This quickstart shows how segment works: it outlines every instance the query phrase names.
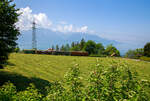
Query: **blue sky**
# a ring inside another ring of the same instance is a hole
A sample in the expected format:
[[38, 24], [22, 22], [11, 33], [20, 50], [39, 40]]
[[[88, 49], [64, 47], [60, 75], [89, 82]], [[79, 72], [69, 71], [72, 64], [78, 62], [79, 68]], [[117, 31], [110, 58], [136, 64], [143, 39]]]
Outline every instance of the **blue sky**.
[[[71, 25], [76, 26], [76, 29], [82, 29], [87, 31], [90, 33], [95, 34], [101, 37], [112, 40], [115, 40], [125, 44], [124, 46], [129, 48], [128, 44], [131, 44], [130, 48], [138, 48], [143, 47], [146, 42], [150, 41], [150, 0], [14, 0], [18, 8], [24, 8], [28, 7], [32, 10], [32, 14], [37, 14], [41, 13], [45, 14], [47, 18], [54, 26], [58, 26], [58, 22], [59, 23], [67, 24], [68, 26], [69, 32], [72, 27]], [[62, 29], [60, 28], [59, 32]]]

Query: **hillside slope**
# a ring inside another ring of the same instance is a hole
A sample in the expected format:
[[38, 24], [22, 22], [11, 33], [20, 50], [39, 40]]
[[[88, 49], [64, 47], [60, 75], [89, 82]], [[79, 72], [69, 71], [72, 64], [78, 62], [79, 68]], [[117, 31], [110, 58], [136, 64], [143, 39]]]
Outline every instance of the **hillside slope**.
[[[139, 77], [141, 78], [145, 78], [149, 80], [150, 76], [150, 64], [149, 62], [133, 60], [129, 59], [117, 58], [103, 58], [87, 57], [67, 56], [60, 56], [48, 55], [20, 54], [15, 54], [15, 53], [10, 55], [10, 58], [5, 68], [5, 69], [0, 70], [0, 78], [1, 84], [8, 81], [13, 82], [18, 88], [18, 90], [23, 90], [30, 84], [28, 83], [33, 83], [37, 86], [35, 87], [42, 89], [49, 84], [49, 82], [55, 81], [58, 80], [63, 80], [64, 75], [67, 70], [72, 66], [75, 64], [79, 64], [79, 66], [81, 70], [83, 78], [87, 79], [89, 76], [89, 74], [92, 69], [95, 65], [97, 63], [105, 65], [107, 67], [109, 66], [112, 61], [113, 60], [117, 62], [124, 62], [128, 63], [131, 67], [129, 67], [133, 70], [135, 70], [139, 73]], [[99, 60], [98, 62], [96, 61]]]

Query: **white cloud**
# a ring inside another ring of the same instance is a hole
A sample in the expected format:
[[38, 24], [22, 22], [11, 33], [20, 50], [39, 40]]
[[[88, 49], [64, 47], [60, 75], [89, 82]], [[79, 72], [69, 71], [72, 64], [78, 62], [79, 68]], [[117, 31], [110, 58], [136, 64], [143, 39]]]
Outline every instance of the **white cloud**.
[[88, 26], [84, 26], [78, 29], [80, 30], [77, 31], [82, 32], [87, 32], [88, 30]]
[[76, 32], [89, 33], [91, 32], [89, 30], [88, 32], [88, 27], [87, 26], [77, 27], [76, 27], [72, 24], [68, 24], [70, 25], [56, 25], [56, 27], [53, 27], [52, 30], [55, 31], [64, 32], [62, 33]]
[[59, 24], [66, 25], [68, 23], [65, 21], [60, 21]]
[[38, 27], [45, 28], [50, 28], [52, 24], [52, 23], [48, 18], [46, 15], [47, 14], [41, 13], [37, 14], [33, 14], [31, 9], [28, 7], [24, 8], [22, 8], [17, 12], [22, 14], [20, 15], [19, 20], [16, 24], [18, 28], [19, 27], [20, 30], [30, 30], [32, 27], [32, 22], [35, 21]]
[[29, 7], [23, 8], [22, 8], [17, 12], [22, 14], [20, 15], [19, 20], [16, 24], [17, 28], [18, 26], [20, 30], [30, 30], [32, 27], [32, 22], [35, 21], [36, 25], [36, 27], [38, 27], [47, 29], [51, 29], [53, 31], [57, 31], [65, 33], [74, 32], [80, 32], [85, 33], [90, 32], [88, 33], [92, 32], [88, 30], [88, 26], [75, 27], [73, 24], [69, 24], [65, 21], [60, 21], [60, 22], [56, 24], [52, 24], [52, 21], [50, 20], [49, 19], [45, 13], [43, 13], [33, 14], [31, 9]]
[[35, 13], [34, 17], [35, 21], [37, 24], [39, 26], [43, 28], [50, 28], [52, 24], [52, 23], [48, 18], [46, 15], [47, 14], [41, 13], [40, 13], [36, 15]]
[[64, 33], [68, 33], [69, 35], [70, 31], [72, 33], [76, 32], [83, 33], [91, 33], [91, 35], [93, 31], [88, 30], [88, 26], [85, 25], [85, 26], [78, 27], [72, 24], [68, 24], [66, 21], [62, 21], [54, 23], [52, 23], [52, 22], [45, 13], [43, 13], [33, 14], [32, 9], [28, 7], [24, 8], [22, 8], [17, 12], [22, 14], [19, 16], [19, 20], [16, 24], [17, 28], [18, 26], [21, 31], [26, 30], [31, 30], [32, 28], [32, 22], [35, 21], [37, 29], [38, 28], [42, 28], [49, 29], [56, 32], [56, 31]]

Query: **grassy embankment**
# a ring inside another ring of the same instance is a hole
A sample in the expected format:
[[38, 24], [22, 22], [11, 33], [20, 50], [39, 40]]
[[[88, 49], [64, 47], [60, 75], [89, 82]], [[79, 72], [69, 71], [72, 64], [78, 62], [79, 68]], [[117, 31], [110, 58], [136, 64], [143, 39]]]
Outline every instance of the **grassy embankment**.
[[130, 59], [118, 58], [105, 58], [87, 57], [67, 56], [62, 56], [46, 55], [26, 54], [15, 54], [15, 53], [10, 55], [10, 58], [7, 65], [6, 65], [5, 69], [0, 70], [0, 82], [2, 85], [4, 81], [5, 82], [9, 81], [15, 84], [16, 85], [18, 90], [23, 90], [30, 84], [28, 83], [32, 83], [39, 89], [44, 89], [45, 86], [48, 86], [49, 82], [55, 81], [58, 80], [63, 80], [65, 74], [69, 67], [73, 66], [75, 64], [79, 64], [79, 65], [81, 72], [82, 75], [81, 76], [86, 79], [89, 77], [89, 74], [92, 69], [97, 62], [97, 59], [101, 60], [98, 63], [105, 65], [106, 67], [110, 65], [111, 61], [113, 60], [117, 62], [125, 62], [129, 64], [131, 69], [131, 70], [135, 70], [139, 73], [139, 77], [142, 78], [150, 80], [150, 64], [149, 62], [134, 60]]

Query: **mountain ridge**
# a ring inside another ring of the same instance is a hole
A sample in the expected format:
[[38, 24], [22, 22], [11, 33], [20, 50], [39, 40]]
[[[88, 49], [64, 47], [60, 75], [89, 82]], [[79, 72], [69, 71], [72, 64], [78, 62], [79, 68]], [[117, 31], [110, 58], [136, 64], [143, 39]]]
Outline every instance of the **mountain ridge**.
[[[59, 44], [58, 45], [60, 46], [67, 43], [71, 44], [71, 42], [78, 42], [83, 38], [86, 40], [84, 41], [91, 40], [92, 40], [96, 42], [97, 43], [102, 43], [105, 47], [110, 44], [114, 44], [112, 45], [117, 46], [120, 44], [121, 44], [121, 43], [114, 40], [110, 40], [106, 39], [103, 38], [93, 34], [85, 33], [84, 34], [82, 33], [74, 32], [70, 33], [54, 32], [50, 30], [46, 29], [37, 29], [36, 32], [37, 44], [37, 48], [43, 50], [45, 50], [49, 48], [53, 45]], [[32, 30], [27, 30], [29, 31], [22, 31], [20, 37], [19, 35], [19, 39], [17, 41], [18, 44], [21, 49], [31, 49], [32, 47]], [[121, 50], [120, 48], [119, 50]], [[123, 53], [122, 51], [121, 53]]]

